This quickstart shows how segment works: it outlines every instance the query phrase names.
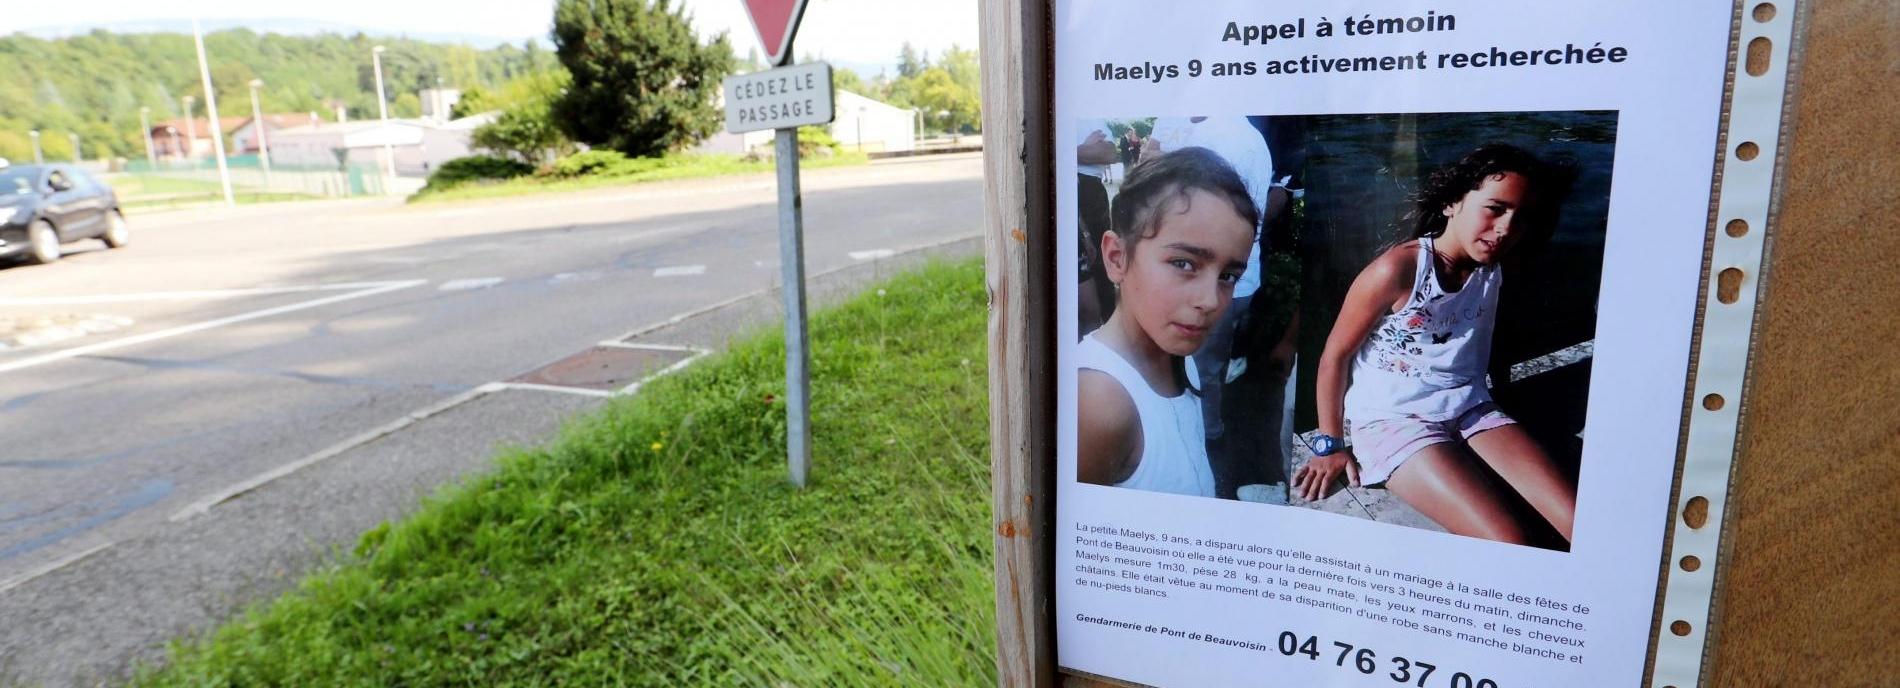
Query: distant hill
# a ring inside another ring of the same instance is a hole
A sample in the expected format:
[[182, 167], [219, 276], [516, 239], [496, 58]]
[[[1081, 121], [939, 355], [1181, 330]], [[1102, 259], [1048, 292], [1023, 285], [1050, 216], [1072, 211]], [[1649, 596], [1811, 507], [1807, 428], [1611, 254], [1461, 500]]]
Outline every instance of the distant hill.
[[[14, 160], [32, 159], [29, 129], [41, 130], [44, 153], [52, 159], [70, 159], [69, 133], [79, 134], [86, 159], [110, 152], [111, 156], [143, 157], [143, 139], [139, 131], [140, 107], [150, 107], [153, 122], [183, 115], [181, 96], [196, 96], [192, 115], [206, 116], [195, 51], [190, 33], [117, 33], [96, 29], [82, 35], [51, 39], [21, 33], [0, 37], [0, 156]], [[435, 85], [466, 89], [472, 86], [494, 87], [514, 76], [559, 66], [548, 46], [528, 43], [482, 49], [463, 44], [358, 34], [285, 35], [241, 28], [208, 32], [205, 42], [221, 116], [249, 116], [249, 80], [263, 79], [259, 97], [266, 112], [321, 112], [328, 120], [332, 102], [345, 105], [352, 119], [374, 117], [377, 111], [371, 62], [371, 47], [384, 44], [383, 69], [393, 117], [419, 115], [418, 90]]]
[[[533, 38], [545, 41], [548, 30], [547, 26], [525, 27], [520, 35], [499, 36], [446, 32], [386, 31], [340, 22], [312, 19], [267, 17], [251, 18], [207, 19], [201, 23], [204, 30], [213, 32], [230, 29], [246, 29], [258, 33], [273, 33], [297, 36], [310, 36], [328, 33], [347, 36], [362, 32], [374, 36], [390, 35], [436, 43], [462, 44], [481, 49], [488, 49], [508, 45], [520, 46], [524, 41]], [[156, 33], [191, 33], [190, 19], [138, 19], [134, 20], [103, 20], [70, 25], [48, 25], [18, 29], [18, 33], [49, 40], [78, 36], [101, 30], [117, 34]]]

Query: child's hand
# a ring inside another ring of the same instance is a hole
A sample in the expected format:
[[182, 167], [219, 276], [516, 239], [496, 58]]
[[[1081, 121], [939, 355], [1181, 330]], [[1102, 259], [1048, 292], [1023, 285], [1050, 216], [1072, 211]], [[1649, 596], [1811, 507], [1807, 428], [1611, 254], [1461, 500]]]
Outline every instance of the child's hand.
[[1292, 485], [1293, 491], [1306, 501], [1316, 501], [1325, 497], [1334, 482], [1343, 471], [1352, 487], [1360, 486], [1358, 464], [1350, 449], [1343, 448], [1329, 456], [1313, 458], [1293, 475]]

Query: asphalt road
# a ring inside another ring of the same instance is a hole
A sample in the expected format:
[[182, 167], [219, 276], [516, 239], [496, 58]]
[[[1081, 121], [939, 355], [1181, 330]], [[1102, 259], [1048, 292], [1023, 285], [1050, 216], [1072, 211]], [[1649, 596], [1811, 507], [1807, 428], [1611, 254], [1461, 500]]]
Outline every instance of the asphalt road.
[[[74, 245], [58, 265], [0, 268], [0, 323], [14, 325], [0, 355], [0, 681], [81, 685], [122, 676], [129, 661], [156, 658], [163, 639], [207, 627], [255, 597], [282, 589], [297, 572], [378, 519], [396, 517], [440, 484], [484, 467], [495, 443], [536, 441], [600, 399], [541, 390], [476, 397], [488, 385], [649, 325], [776, 285], [779, 273], [774, 181], [761, 175], [469, 204], [408, 206], [384, 199], [261, 206], [132, 217], [132, 246], [112, 251]], [[910, 249], [977, 235], [982, 197], [980, 156], [961, 154], [805, 172], [806, 262], [812, 272], [885, 261]], [[385, 440], [363, 445], [364, 434], [433, 407], [437, 412]], [[259, 496], [212, 504], [245, 489]]]

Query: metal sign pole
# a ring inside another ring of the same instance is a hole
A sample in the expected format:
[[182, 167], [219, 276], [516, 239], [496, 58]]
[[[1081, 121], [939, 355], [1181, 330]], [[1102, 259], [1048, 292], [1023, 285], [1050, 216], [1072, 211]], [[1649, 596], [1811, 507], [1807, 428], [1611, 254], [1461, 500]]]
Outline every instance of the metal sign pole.
[[776, 152], [779, 207], [780, 248], [785, 312], [787, 433], [789, 469], [792, 483], [801, 488], [805, 486], [810, 453], [809, 440], [809, 384], [806, 307], [802, 229], [802, 202], [799, 183], [799, 154], [796, 128], [778, 128], [776, 132]]

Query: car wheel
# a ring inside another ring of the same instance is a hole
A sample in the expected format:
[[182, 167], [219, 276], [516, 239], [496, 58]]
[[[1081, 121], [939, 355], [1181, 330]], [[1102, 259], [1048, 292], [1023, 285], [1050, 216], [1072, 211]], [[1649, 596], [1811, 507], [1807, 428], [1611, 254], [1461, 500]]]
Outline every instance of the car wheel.
[[100, 237], [109, 248], [122, 248], [129, 242], [129, 228], [122, 214], [115, 211], [108, 215], [108, 228]]
[[51, 224], [42, 220], [34, 223], [29, 227], [29, 241], [31, 257], [35, 263], [44, 264], [57, 262], [62, 256], [58, 233]]

